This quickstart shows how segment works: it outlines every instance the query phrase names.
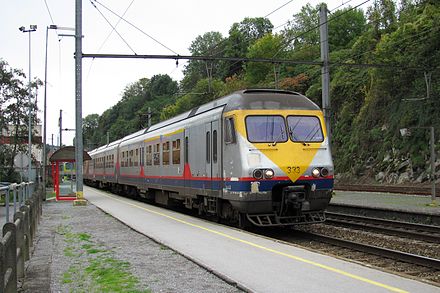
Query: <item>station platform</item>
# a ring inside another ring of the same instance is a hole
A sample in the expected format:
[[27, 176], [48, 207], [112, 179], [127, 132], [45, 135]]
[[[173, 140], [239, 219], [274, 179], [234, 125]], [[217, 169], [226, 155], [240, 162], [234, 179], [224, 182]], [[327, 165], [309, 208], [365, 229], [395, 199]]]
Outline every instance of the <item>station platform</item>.
[[432, 201], [431, 196], [419, 195], [398, 194], [394, 193], [367, 192], [353, 191], [342, 191], [336, 190], [332, 198], [330, 203], [333, 204], [347, 205], [365, 207], [374, 208], [387, 209], [405, 212], [418, 213], [422, 213], [432, 215], [440, 215], [440, 197], [436, 197], [436, 205], [432, 205]]
[[[240, 289], [250, 292], [394, 292], [440, 292], [440, 288], [414, 280], [405, 278], [358, 264], [342, 260], [246, 232], [143, 203], [85, 187], [85, 197], [89, 202], [133, 229], [161, 244], [166, 246], [229, 281], [237, 284]], [[336, 200], [342, 199], [343, 195], [336, 193]]]
[[[73, 221], [76, 213], [78, 217], [78, 232], [83, 232], [85, 222], [91, 222], [88, 226], [92, 235], [100, 222], [105, 226], [107, 241], [111, 246], [116, 245], [136, 253], [122, 254], [122, 258], [130, 262], [128, 255], [133, 259], [146, 261], [151, 258], [151, 254], [144, 251], [145, 240], [134, 241], [133, 236], [126, 236], [127, 231], [136, 231], [159, 244], [157, 252], [164, 252], [162, 245], [169, 248], [225, 280], [239, 291], [254, 292], [440, 292], [440, 288], [415, 280], [405, 278], [358, 264], [342, 260], [239, 230], [114, 195], [85, 186], [84, 194], [90, 207], [82, 211], [68, 202], [47, 201], [43, 218], [61, 221]], [[432, 201], [429, 196], [336, 191], [331, 203], [382, 208], [439, 214], [440, 208], [427, 206]], [[64, 252], [51, 249], [49, 243], [59, 241], [58, 228], [61, 223], [54, 221], [52, 236], [42, 234], [35, 246], [36, 255], [31, 258], [31, 263], [28, 268], [34, 268], [34, 273], [28, 271], [23, 292], [35, 292], [42, 289], [42, 283], [49, 289], [57, 288], [56, 293], [63, 290], [53, 286], [54, 281], [50, 275], [51, 268], [44, 268], [60, 261]], [[216, 287], [207, 281], [207, 275], [200, 279], [194, 279], [194, 272], [185, 268], [185, 272], [194, 282], [184, 281], [189, 289], [185, 290], [177, 284], [178, 277], [170, 276], [176, 283], [174, 289], [168, 288], [167, 292], [238, 292], [231, 289], [218, 289], [226, 286], [221, 284]], [[170, 275], [171, 270], [179, 277], [183, 274], [174, 266], [183, 267], [181, 263], [174, 262], [170, 263], [166, 256], [163, 260], [167, 269], [159, 268], [158, 260], [151, 259], [149, 265], [151, 271], [162, 272], [161, 277], [151, 276], [150, 281]], [[152, 292], [163, 292], [165, 284], [170, 284], [169, 280], [164, 279], [163, 283], [157, 283]], [[48, 222], [43, 220], [39, 228], [39, 233], [50, 230]], [[110, 218], [119, 220], [124, 225], [107, 224], [102, 221]], [[138, 264], [140, 273], [150, 274], [143, 262]], [[206, 281], [205, 287], [196, 288], [194, 284], [200, 284], [202, 279]], [[4, 206], [0, 206], [1, 223], [4, 219]], [[121, 238], [126, 238], [130, 244], [121, 244]], [[96, 207], [112, 217], [109, 217], [95, 208]], [[61, 264], [60, 268], [67, 268], [66, 264]]]

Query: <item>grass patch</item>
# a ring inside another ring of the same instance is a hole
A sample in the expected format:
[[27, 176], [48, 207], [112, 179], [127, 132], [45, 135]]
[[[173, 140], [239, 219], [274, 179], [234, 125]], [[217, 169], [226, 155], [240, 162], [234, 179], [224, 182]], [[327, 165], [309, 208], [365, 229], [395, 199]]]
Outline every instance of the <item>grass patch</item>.
[[114, 256], [114, 252], [97, 243], [90, 234], [84, 233], [73, 233], [71, 227], [61, 225], [57, 227], [57, 233], [64, 236], [64, 241], [70, 245], [63, 251], [65, 256], [71, 258], [71, 266], [63, 273], [61, 281], [70, 287], [69, 291], [76, 292], [149, 292], [151, 290], [140, 290], [140, 281], [130, 271], [130, 263], [118, 259]]

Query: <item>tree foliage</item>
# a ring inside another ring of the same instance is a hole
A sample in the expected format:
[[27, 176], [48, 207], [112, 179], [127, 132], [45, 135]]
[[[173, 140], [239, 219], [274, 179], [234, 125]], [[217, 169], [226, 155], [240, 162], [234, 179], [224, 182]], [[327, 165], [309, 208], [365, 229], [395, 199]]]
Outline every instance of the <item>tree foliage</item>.
[[[377, 0], [365, 11], [348, 7], [332, 12], [328, 19], [329, 30], [332, 124], [332, 149], [337, 172], [360, 176], [384, 169], [391, 172], [393, 167], [382, 162], [391, 155], [397, 159], [413, 157], [415, 171], [423, 169], [428, 155], [426, 132], [420, 131], [405, 140], [400, 137], [398, 129], [404, 127], [434, 126], [440, 130], [439, 102], [440, 82], [438, 73], [440, 66], [440, 8], [437, 2], [432, 0]], [[126, 87], [120, 102], [100, 116], [86, 117], [84, 129], [87, 139], [97, 145], [105, 143], [105, 134], [109, 131], [111, 141], [146, 126], [145, 119], [149, 106], [153, 111], [153, 122], [169, 118], [239, 89], [258, 87], [281, 88], [304, 93], [320, 106], [321, 102], [321, 71], [320, 66], [282, 64], [227, 62], [190, 61], [184, 71], [184, 79], [178, 84], [167, 76], [160, 75], [140, 80]], [[189, 49], [192, 55], [259, 58], [275, 58], [302, 61], [320, 61], [320, 45], [318, 19], [319, 6], [314, 7], [307, 3], [280, 34], [272, 33], [273, 25], [266, 18], [247, 18], [230, 26], [228, 37], [216, 32], [207, 32], [197, 37], [191, 44]], [[374, 64], [388, 64], [390, 67], [351, 67], [336, 65], [341, 63]], [[430, 99], [426, 99], [425, 73], [431, 80]]]
[[[11, 68], [6, 61], [0, 59], [0, 125], [1, 133], [0, 137], [4, 136], [9, 138], [9, 143], [4, 143], [0, 144], [0, 181], [9, 181], [13, 182], [18, 180], [18, 174], [14, 171], [13, 160], [16, 154], [20, 152], [27, 153], [29, 127], [28, 129], [29, 117], [29, 110], [30, 108], [32, 125], [36, 125], [39, 121], [36, 114], [38, 110], [36, 103], [36, 99], [35, 94], [38, 88], [42, 83], [39, 79], [35, 79], [30, 85], [25, 81], [26, 75], [20, 70]], [[29, 97], [29, 89], [32, 91]], [[35, 133], [33, 131], [33, 138]]]

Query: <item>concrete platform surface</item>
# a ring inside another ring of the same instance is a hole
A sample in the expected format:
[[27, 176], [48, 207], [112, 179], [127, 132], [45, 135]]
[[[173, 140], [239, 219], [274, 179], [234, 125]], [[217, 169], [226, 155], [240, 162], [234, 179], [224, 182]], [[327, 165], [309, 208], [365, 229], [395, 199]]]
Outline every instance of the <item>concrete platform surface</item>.
[[440, 288], [416, 281], [324, 255], [275, 241], [235, 229], [174, 212], [93, 189], [85, 187], [85, 198], [95, 205], [135, 230], [213, 270], [218, 274], [230, 279], [252, 292], [399, 292], [440, 292]]

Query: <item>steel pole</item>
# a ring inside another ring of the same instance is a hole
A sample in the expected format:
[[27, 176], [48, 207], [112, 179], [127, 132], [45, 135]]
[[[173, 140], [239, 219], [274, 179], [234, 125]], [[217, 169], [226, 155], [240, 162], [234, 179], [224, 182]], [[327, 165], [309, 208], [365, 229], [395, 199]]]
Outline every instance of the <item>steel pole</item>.
[[44, 126], [43, 131], [43, 160], [42, 158], [43, 164], [43, 190], [44, 200], [46, 197], [46, 172], [47, 152], [46, 148], [47, 128], [47, 72], [48, 46], [48, 33], [49, 27], [46, 27], [46, 32], [45, 63], [45, 71], [44, 92], [44, 101], [43, 122]]
[[32, 114], [31, 107], [32, 109], [31, 102], [31, 94], [32, 96], [31, 87], [31, 34], [32, 30], [28, 30], [29, 38], [29, 85], [28, 104], [29, 102], [28, 109], [28, 156], [29, 154], [28, 163], [28, 182], [32, 181], [31, 180], [30, 176], [31, 176], [32, 152], [31, 154], [32, 148]]
[[75, 142], [76, 178], [76, 193], [77, 199], [74, 204], [77, 205], [83, 205], [86, 203], [83, 196], [83, 149], [82, 126], [82, 0], [76, 0], [76, 4], [75, 8], [76, 12], [75, 17], [75, 69], [76, 93], [75, 97], [76, 113]]
[[323, 3], [320, 8], [319, 20], [320, 28], [321, 57], [321, 61], [323, 62], [321, 69], [322, 77], [322, 107], [324, 114], [329, 146], [331, 141], [331, 123], [330, 125], [331, 117], [331, 111], [329, 90], [330, 86], [329, 61], [329, 50], [328, 33], [328, 29], [327, 6]]

